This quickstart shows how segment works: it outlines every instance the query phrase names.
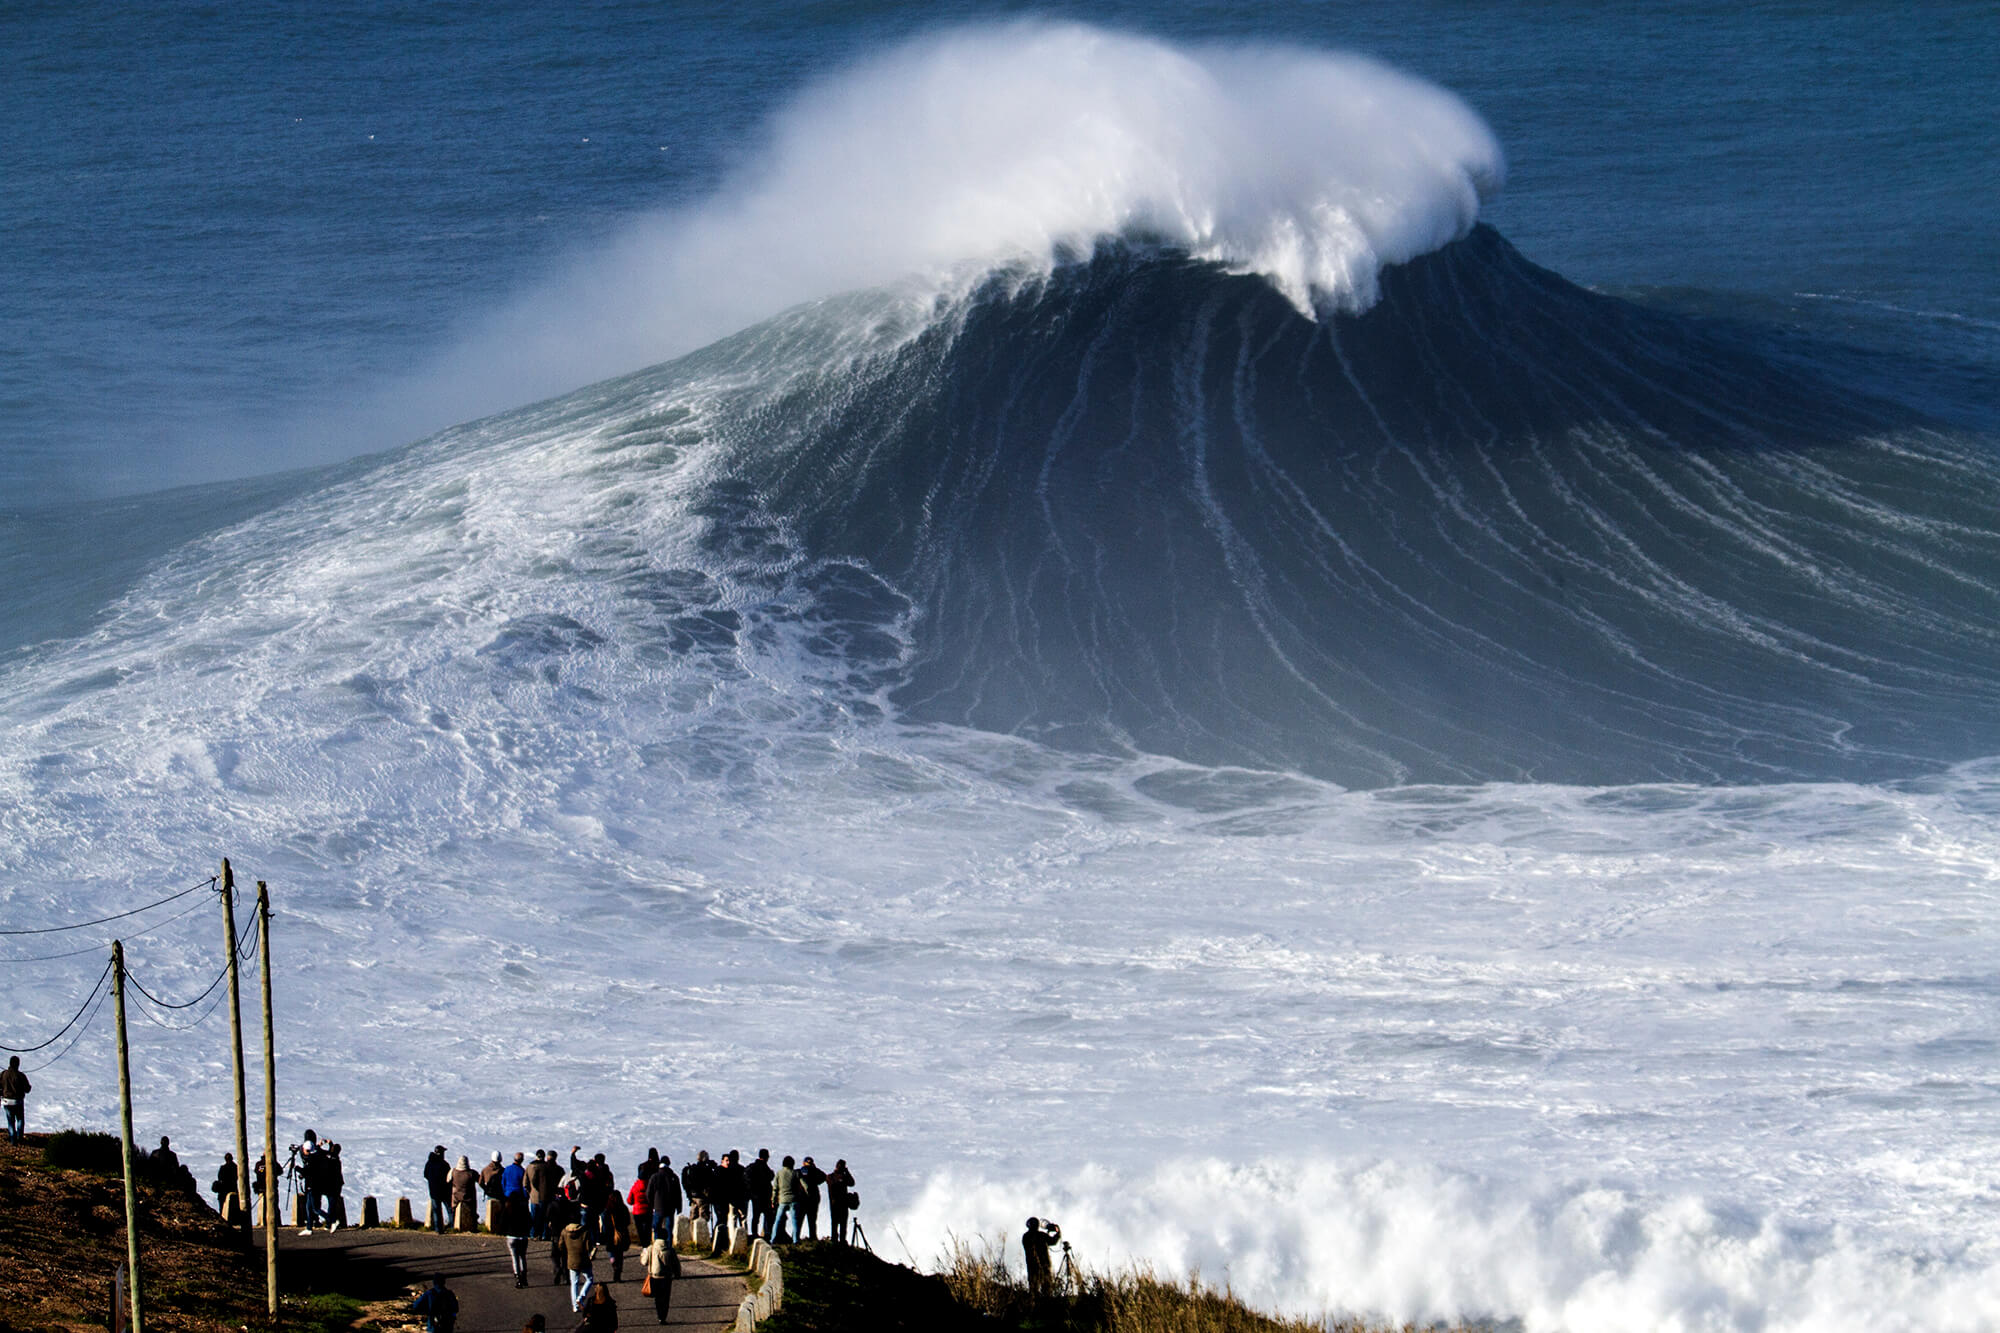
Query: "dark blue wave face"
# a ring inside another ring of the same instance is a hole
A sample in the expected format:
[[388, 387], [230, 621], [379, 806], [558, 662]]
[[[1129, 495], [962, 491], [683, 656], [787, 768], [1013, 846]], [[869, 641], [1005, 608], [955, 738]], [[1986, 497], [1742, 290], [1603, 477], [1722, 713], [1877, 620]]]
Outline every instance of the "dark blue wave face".
[[1364, 315], [1307, 320], [1262, 282], [1176, 259], [1107, 252], [1021, 295], [994, 289], [963, 322], [908, 349], [891, 372], [851, 387], [831, 426], [788, 434], [782, 420], [735, 471], [790, 521], [815, 555], [863, 559], [918, 605], [917, 654], [895, 696], [905, 715], [1111, 750], [1134, 748], [1206, 763], [1295, 769], [1345, 784], [1521, 779], [1590, 783], [1895, 777], [2000, 750], [2000, 486], [1985, 448], [1753, 348], [1725, 328], [1586, 292], [1526, 262], [1491, 228], [1385, 276], [1383, 300]]

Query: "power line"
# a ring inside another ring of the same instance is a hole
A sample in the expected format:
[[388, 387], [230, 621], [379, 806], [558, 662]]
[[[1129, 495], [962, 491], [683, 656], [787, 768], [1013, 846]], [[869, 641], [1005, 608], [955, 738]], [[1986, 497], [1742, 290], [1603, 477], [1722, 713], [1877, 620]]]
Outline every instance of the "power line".
[[148, 990], [127, 967], [126, 978], [141, 994], [160, 1008], [172, 1010], [180, 1010], [193, 1007], [208, 997], [227, 976], [226, 965], [199, 995], [186, 1002], [175, 1002], [165, 1001]]
[[25, 1054], [43, 1049], [54, 1044], [80, 1020], [111, 972], [111, 963], [108, 959], [104, 968], [89, 994], [76, 1013], [54, 1035], [42, 1042], [32, 1046], [17, 1048], [0, 1043], [0, 1051], [4, 1051]]
[[65, 1058], [86, 1033], [97, 1015], [110, 995], [110, 988], [100, 986], [94, 997], [94, 1007], [61, 1050], [47, 1060], [23, 1072], [29, 1073], [38, 1072], [49, 1067]]
[[[109, 947], [106, 943], [81, 949], [46, 955], [15, 957], [0, 957], [0, 964], [31, 963], [61, 960], [93, 954]], [[169, 925], [207, 905], [198, 901], [148, 928], [145, 934], [134, 938], [143, 938], [155, 934]]]
[[188, 888], [151, 903], [127, 911], [88, 921], [50, 927], [12, 930], [0, 930], [0, 936], [18, 936], [48, 934], [100, 925], [134, 916], [217, 884], [220, 877], [211, 877]]

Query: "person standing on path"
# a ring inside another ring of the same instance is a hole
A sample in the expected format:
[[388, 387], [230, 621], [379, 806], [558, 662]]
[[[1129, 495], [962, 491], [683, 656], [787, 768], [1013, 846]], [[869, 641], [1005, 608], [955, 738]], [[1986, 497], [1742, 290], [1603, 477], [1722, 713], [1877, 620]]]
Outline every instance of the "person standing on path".
[[679, 1180], [672, 1168], [670, 1158], [662, 1157], [658, 1168], [647, 1179], [646, 1186], [645, 1205], [651, 1216], [654, 1237], [665, 1239], [670, 1247], [673, 1240], [673, 1224], [682, 1207], [682, 1194]]
[[572, 1221], [562, 1229], [558, 1240], [563, 1264], [568, 1272], [573, 1312], [581, 1310], [584, 1300], [595, 1284], [592, 1266], [592, 1252], [595, 1244], [581, 1221]]
[[451, 1193], [450, 1184], [451, 1171], [443, 1145], [437, 1145], [425, 1162], [423, 1172], [427, 1185], [430, 1202], [430, 1222], [435, 1233], [442, 1234], [448, 1229]]
[[554, 1230], [549, 1224], [550, 1209], [560, 1192], [561, 1169], [557, 1163], [542, 1150], [536, 1150], [534, 1161], [527, 1168], [525, 1173], [532, 1238], [546, 1240], [552, 1237]]
[[859, 1200], [854, 1191], [856, 1182], [844, 1159], [838, 1159], [834, 1170], [827, 1175], [828, 1199], [830, 1215], [830, 1238], [843, 1244], [848, 1242], [848, 1213]]
[[465, 1211], [462, 1216], [465, 1220], [464, 1230], [476, 1229], [477, 1221], [478, 1173], [470, 1167], [468, 1155], [460, 1155], [457, 1166], [450, 1174], [449, 1178], [453, 1225], [458, 1228], [461, 1206]]
[[16, 1055], [10, 1058], [7, 1069], [0, 1072], [0, 1103], [4, 1103], [8, 1138], [13, 1144], [22, 1142], [25, 1135], [25, 1098], [32, 1090], [31, 1082], [20, 1069], [20, 1057]]
[[662, 1236], [658, 1233], [640, 1256], [640, 1262], [646, 1274], [646, 1285], [653, 1301], [658, 1323], [667, 1324], [671, 1306], [673, 1285], [681, 1274], [680, 1261], [677, 1254]]
[[411, 1313], [425, 1316], [427, 1333], [454, 1333], [459, 1304], [456, 1295], [447, 1287], [445, 1276], [441, 1273], [434, 1275], [433, 1285], [408, 1307]]

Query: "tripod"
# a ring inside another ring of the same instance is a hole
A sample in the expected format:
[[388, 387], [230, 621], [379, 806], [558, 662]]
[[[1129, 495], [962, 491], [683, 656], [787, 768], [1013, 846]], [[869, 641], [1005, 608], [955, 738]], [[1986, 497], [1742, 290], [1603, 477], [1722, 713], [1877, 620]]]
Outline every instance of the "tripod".
[[869, 1242], [859, 1220], [858, 1216], [850, 1216], [848, 1224], [850, 1243], [858, 1246], [872, 1254], [872, 1246]]
[[1058, 1294], [1066, 1296], [1079, 1294], [1082, 1286], [1080, 1275], [1072, 1259], [1071, 1246], [1068, 1241], [1061, 1242], [1062, 1260], [1053, 1280], [1053, 1287]]

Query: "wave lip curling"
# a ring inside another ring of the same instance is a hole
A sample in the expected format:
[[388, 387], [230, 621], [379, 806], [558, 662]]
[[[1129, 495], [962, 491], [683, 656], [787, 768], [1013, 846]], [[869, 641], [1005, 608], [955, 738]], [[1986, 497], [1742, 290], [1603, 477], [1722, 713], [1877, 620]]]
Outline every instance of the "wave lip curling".
[[[830, 260], [829, 287], [865, 287], [924, 268], [1024, 260], [1047, 262], [1105, 238], [1150, 239], [1270, 280], [1304, 311], [1317, 302], [1352, 308], [1370, 304], [1379, 267], [1412, 259], [1464, 235], [1504, 176], [1503, 156], [1485, 124], [1453, 94], [1357, 55], [1274, 46], [1178, 48], [1161, 41], [1073, 24], [1031, 23], [960, 31], [906, 45], [807, 92], [777, 120], [765, 160], [696, 226], [709, 247], [748, 241], [764, 253], [816, 254]], [[785, 243], [803, 218], [813, 234]]]

